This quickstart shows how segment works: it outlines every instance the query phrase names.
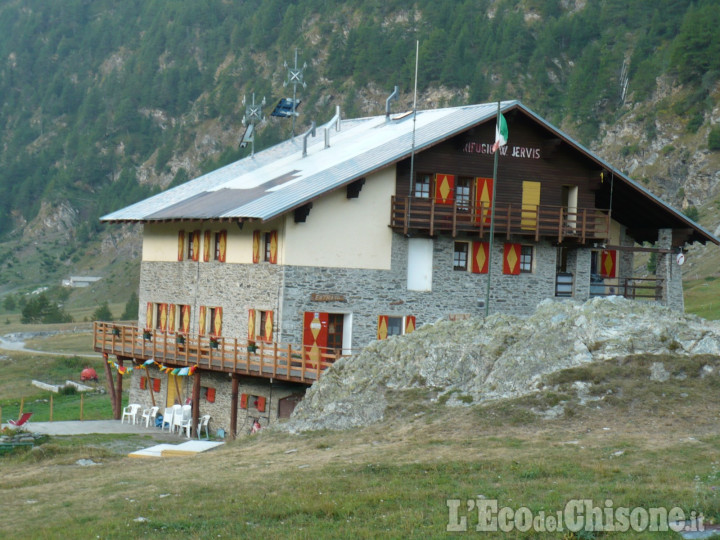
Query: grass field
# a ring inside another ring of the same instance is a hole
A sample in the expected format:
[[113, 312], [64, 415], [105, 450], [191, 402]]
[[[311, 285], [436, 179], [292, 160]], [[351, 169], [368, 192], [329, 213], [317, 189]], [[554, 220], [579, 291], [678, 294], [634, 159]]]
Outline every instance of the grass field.
[[[468, 535], [476, 534], [478, 499], [497, 500], [498, 507], [527, 508], [536, 515], [541, 511], [553, 515], [573, 499], [591, 499], [595, 505], [633, 508], [678, 507], [688, 514], [702, 511], [708, 522], [720, 519], [718, 456], [720, 408], [720, 359], [710, 357], [698, 359], [631, 357], [568, 370], [547, 378], [545, 391], [520, 399], [459, 408], [438, 406], [432, 391], [417, 390], [392, 395], [388, 415], [382, 423], [345, 432], [319, 432], [297, 435], [269, 431], [234, 441], [221, 449], [191, 458], [131, 459], [119, 454], [117, 448], [140, 442], [107, 436], [84, 436], [74, 441], [56, 437], [38, 450], [0, 460], [0, 497], [4, 511], [0, 526], [0, 537], [25, 538], [434, 538], [448, 536], [447, 526], [460, 524], [464, 516]], [[525, 532], [513, 531], [488, 535], [497, 538], [545, 537], [550, 538], [679, 538], [674, 532]], [[650, 380], [652, 363], [660, 361], [671, 374], [667, 381]], [[91, 458], [100, 465], [87, 468], [75, 464], [79, 458]], [[459, 504], [452, 519], [448, 505]]]
[[686, 312], [698, 315], [709, 320], [720, 320], [720, 279], [713, 276], [709, 276], [705, 278], [684, 282], [684, 293]]

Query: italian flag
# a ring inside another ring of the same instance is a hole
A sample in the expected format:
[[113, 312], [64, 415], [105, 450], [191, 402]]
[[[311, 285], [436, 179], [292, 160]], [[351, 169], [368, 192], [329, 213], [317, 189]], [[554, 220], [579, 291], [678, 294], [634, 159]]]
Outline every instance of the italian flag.
[[508, 136], [508, 129], [506, 121], [502, 113], [499, 113], [496, 125], [496, 135], [495, 142], [492, 148], [492, 152], [496, 152], [501, 146], [505, 146], [507, 144]]

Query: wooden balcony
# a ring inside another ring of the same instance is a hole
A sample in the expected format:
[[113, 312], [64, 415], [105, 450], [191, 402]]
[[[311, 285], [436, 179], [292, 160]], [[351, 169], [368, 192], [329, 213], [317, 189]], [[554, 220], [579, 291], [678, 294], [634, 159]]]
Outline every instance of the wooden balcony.
[[148, 331], [132, 326], [125, 326], [112, 323], [94, 322], [93, 345], [95, 351], [127, 359], [134, 359], [141, 363], [151, 358], [169, 367], [185, 367], [196, 366], [200, 369], [309, 384], [318, 380], [329, 366], [343, 355], [339, 350], [258, 341], [252, 342], [235, 338], [215, 337], [163, 332], [159, 330]]
[[590, 293], [590, 297], [616, 295], [631, 299], [654, 301], [660, 301], [663, 297], [664, 280], [656, 278], [641, 278], [637, 277], [617, 278], [604, 278], [593, 275], [591, 276]]
[[[503, 234], [509, 239], [511, 235], [530, 236], [537, 241], [542, 237], [548, 237], [561, 242], [568, 238], [584, 243], [589, 240], [606, 240], [609, 235], [609, 226], [610, 220], [608, 212], [595, 209], [583, 209], [571, 210], [567, 207], [553, 206], [527, 206], [496, 203], [495, 216], [495, 234]], [[392, 197], [391, 227], [397, 231], [407, 235], [410, 231], [425, 231], [432, 236], [441, 233], [449, 233], [454, 237], [461, 232], [482, 236], [490, 230], [491, 205], [462, 205], [455, 201], [451, 204], [439, 204], [433, 199]]]

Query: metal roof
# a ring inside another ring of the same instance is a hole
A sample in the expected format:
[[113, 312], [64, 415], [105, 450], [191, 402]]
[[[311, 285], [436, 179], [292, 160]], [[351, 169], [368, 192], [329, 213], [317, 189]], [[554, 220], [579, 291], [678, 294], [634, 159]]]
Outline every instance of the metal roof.
[[[498, 103], [488, 103], [391, 115], [333, 121], [317, 128], [314, 136], [307, 136], [307, 154], [303, 155], [303, 134], [218, 169], [179, 186], [102, 217], [103, 222], [228, 219], [249, 219], [270, 220], [307, 202], [409, 156], [413, 150], [413, 137], [415, 152], [421, 151], [495, 117]], [[503, 113], [519, 109], [602, 167], [613, 173], [619, 181], [639, 192], [658, 210], [669, 212], [678, 221], [695, 230], [697, 235], [720, 245], [720, 240], [619, 171], [516, 100], [500, 103]]]

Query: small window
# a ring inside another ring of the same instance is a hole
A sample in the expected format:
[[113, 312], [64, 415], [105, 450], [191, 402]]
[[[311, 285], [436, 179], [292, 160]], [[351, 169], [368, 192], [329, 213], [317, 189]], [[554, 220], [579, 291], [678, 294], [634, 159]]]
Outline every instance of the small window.
[[216, 232], [214, 236], [215, 244], [214, 256], [214, 260], [218, 261], [222, 261], [221, 252], [221, 243], [223, 235], [223, 231], [219, 232]]
[[269, 232], [264, 233], [264, 261], [271, 261], [271, 249], [272, 240], [270, 231]]
[[214, 403], [215, 401], [215, 388], [209, 387], [202, 387], [201, 390], [201, 397], [210, 403]]
[[521, 246], [520, 263], [520, 273], [531, 273], [533, 268], [533, 254], [534, 250], [533, 246]]
[[466, 242], [454, 242], [453, 265], [453, 270], [460, 271], [466, 271], [468, 263], [468, 248], [469, 244]]
[[388, 336], [397, 335], [403, 335], [403, 317], [394, 317], [390, 316], [388, 319]]
[[190, 233], [188, 236], [187, 255], [187, 259], [190, 260], [195, 260], [195, 250], [194, 237], [194, 233]]
[[421, 174], [417, 176], [414, 188], [414, 198], [430, 198], [431, 179], [431, 175], [427, 174]]
[[473, 180], [472, 178], [465, 177], [461, 177], [457, 179], [455, 187], [455, 199], [458, 210], [467, 211], [470, 209], [471, 195]]

